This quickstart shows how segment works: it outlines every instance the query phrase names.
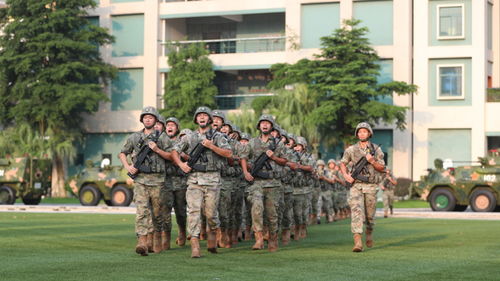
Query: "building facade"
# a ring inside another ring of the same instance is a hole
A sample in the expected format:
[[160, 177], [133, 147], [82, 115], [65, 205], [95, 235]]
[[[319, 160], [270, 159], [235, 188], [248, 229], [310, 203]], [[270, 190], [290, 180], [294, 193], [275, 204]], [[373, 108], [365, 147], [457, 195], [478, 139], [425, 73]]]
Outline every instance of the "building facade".
[[[457, 161], [470, 161], [484, 155], [487, 149], [500, 144], [500, 124], [494, 96], [490, 98], [487, 88], [499, 87], [499, 0], [378, 0], [366, 1], [344, 0], [211, 0], [204, 1], [170, 0], [100, 0], [96, 9], [89, 12], [93, 23], [109, 29], [116, 38], [114, 45], [101, 48], [102, 58], [120, 68], [118, 76], [108, 87], [110, 102], [101, 104], [97, 114], [85, 118], [86, 137], [79, 158], [96, 161], [111, 157], [113, 164], [119, 164], [116, 156], [127, 135], [140, 128], [138, 117], [143, 106], [152, 105], [162, 108], [163, 87], [169, 70], [166, 44], [170, 41], [178, 41], [182, 44], [205, 42], [216, 72], [215, 84], [218, 88], [217, 103], [219, 109], [231, 111], [256, 97], [273, 94], [265, 87], [271, 78], [269, 68], [273, 63], [292, 63], [319, 53], [320, 37], [330, 35], [345, 19], [356, 18], [369, 28], [368, 38], [380, 57], [380, 82], [396, 80], [419, 85], [418, 93], [401, 97], [396, 95], [385, 102], [407, 107], [407, 130], [399, 131], [391, 124], [379, 124], [375, 129], [374, 143], [382, 144], [388, 163], [398, 177], [419, 178], [437, 157]], [[340, 158], [339, 154], [331, 149], [322, 147], [322, 158]]]

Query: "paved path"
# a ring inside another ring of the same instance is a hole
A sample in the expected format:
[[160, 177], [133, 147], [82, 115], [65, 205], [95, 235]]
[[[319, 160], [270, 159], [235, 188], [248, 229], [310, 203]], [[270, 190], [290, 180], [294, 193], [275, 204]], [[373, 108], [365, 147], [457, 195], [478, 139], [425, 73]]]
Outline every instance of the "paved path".
[[[83, 206], [74, 204], [60, 205], [43, 204], [35, 206], [29, 206], [21, 204], [16, 204], [14, 205], [0, 205], [0, 212], [19, 212], [42, 213], [90, 213], [113, 214], [135, 214], [136, 210], [134, 206], [130, 207], [112, 207], [104, 205], [94, 206]], [[461, 219], [484, 220], [500, 220], [500, 212], [493, 212], [485, 213], [473, 212], [468, 209], [464, 212], [435, 212], [428, 208], [399, 208], [394, 210], [394, 218], [419, 218], [442, 219]], [[383, 217], [383, 209], [377, 209], [377, 217]]]

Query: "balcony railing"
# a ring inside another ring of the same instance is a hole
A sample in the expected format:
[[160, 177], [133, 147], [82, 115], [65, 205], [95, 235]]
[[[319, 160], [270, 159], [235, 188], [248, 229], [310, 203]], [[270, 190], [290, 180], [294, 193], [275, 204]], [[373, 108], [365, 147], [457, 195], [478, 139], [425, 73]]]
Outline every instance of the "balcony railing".
[[500, 88], [488, 88], [487, 91], [487, 102], [500, 102]]
[[[207, 50], [212, 54], [242, 53], [265, 52], [285, 51], [285, 44], [286, 36], [274, 36], [272, 37], [239, 38], [225, 39], [199, 40], [178, 41], [179, 44], [183, 45], [197, 43], [204, 43]], [[169, 51], [169, 47], [165, 47], [165, 56]], [[166, 45], [171, 44], [168, 42], [164, 42], [161, 44]]]

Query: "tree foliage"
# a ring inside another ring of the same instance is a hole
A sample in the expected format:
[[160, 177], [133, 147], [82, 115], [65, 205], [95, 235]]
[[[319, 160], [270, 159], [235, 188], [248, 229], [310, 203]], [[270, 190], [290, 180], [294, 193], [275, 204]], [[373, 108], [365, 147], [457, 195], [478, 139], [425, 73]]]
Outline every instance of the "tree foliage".
[[[7, 0], [5, 8], [0, 9], [0, 27], [3, 31], [0, 41], [0, 121], [5, 128], [30, 128], [32, 132], [13, 129], [7, 140], [22, 140], [28, 136], [32, 137], [33, 146], [27, 147], [25, 152], [33, 154], [45, 153], [54, 156], [53, 191], [64, 193], [62, 159], [74, 154], [73, 141], [81, 135], [82, 113], [94, 113], [98, 108], [100, 102], [108, 100], [103, 87], [116, 73], [116, 68], [101, 59], [98, 46], [113, 43], [113, 38], [105, 29], [89, 24], [87, 9], [95, 8], [96, 4], [94, 0], [67, 0], [63, 1], [45, 0]], [[21, 153], [18, 146], [13, 152]]]
[[203, 44], [190, 44], [186, 45], [174, 44], [169, 47], [168, 62], [170, 69], [165, 86], [164, 101], [165, 108], [161, 112], [165, 117], [174, 116], [179, 119], [183, 128], [194, 128], [193, 115], [197, 107], [203, 105], [213, 108], [215, 105], [215, 97], [217, 93], [217, 89], [213, 82], [215, 75], [212, 62], [208, 57], [209, 52], [205, 49]]
[[[367, 121], [373, 125], [380, 123], [395, 124], [398, 129], [404, 129], [406, 124], [405, 119], [406, 107], [392, 105], [383, 102], [384, 97], [392, 97], [393, 92], [402, 95], [416, 92], [417, 86], [397, 81], [381, 84], [377, 80], [381, 68], [378, 63], [380, 59], [365, 36], [369, 29], [357, 27], [360, 21], [356, 20], [345, 20], [342, 28], [338, 29], [330, 36], [321, 38], [322, 46], [320, 54], [315, 56], [315, 60], [303, 59], [294, 64], [274, 64], [271, 69], [275, 79], [268, 84], [272, 89], [282, 89], [286, 86], [301, 83], [306, 84], [308, 89], [316, 93], [313, 98], [317, 106], [303, 118], [311, 126], [317, 127], [324, 140], [334, 140], [334, 143], [340, 141], [348, 143], [353, 140], [353, 131], [358, 122]], [[293, 111], [287, 114], [295, 114]]]

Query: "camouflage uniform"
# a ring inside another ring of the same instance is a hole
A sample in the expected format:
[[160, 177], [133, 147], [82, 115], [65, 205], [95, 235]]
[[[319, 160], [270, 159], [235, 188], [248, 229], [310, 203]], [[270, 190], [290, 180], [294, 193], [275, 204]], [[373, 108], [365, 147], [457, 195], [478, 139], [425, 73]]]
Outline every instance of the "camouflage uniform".
[[[326, 221], [329, 222], [333, 221], [333, 209], [332, 194], [333, 184], [331, 184], [325, 181], [321, 180], [320, 184], [321, 192], [321, 201], [322, 209], [325, 210], [326, 217]], [[319, 169], [319, 167], [316, 171], [319, 177], [323, 176], [324, 177], [331, 179], [333, 179], [333, 176], [328, 170], [324, 169]], [[324, 161], [323, 164], [324, 166]]]
[[[161, 191], [165, 181], [165, 160], [155, 153], [151, 153], [145, 164], [151, 168], [153, 172], [148, 174], [139, 172], [134, 180], [134, 202], [136, 206], [136, 213], [135, 226], [137, 235], [148, 235], [148, 216], [152, 215], [152, 221], [154, 230], [158, 232], [163, 231], [163, 225], [161, 213], [165, 212], [163, 204], [161, 204]], [[126, 141], [121, 151], [126, 155], [131, 155], [132, 162], [135, 161], [142, 146], [147, 145], [152, 138], [152, 134], [146, 136], [143, 130], [132, 134]], [[166, 135], [162, 133], [159, 138], [157, 144], [160, 149], [165, 151], [171, 148], [172, 144]]]
[[[350, 197], [348, 199], [352, 214], [351, 223], [351, 229], [352, 233], [359, 234], [363, 233], [363, 223], [366, 223], [366, 229], [373, 230], [374, 226], [375, 213], [376, 209], [376, 200], [377, 186], [380, 181], [380, 173], [376, 171], [371, 164], [367, 164], [364, 175], [368, 177], [369, 181], [366, 183], [356, 180], [350, 190]], [[366, 148], [362, 148], [359, 142], [347, 148], [341, 161], [347, 168], [351, 169], [361, 158], [366, 156], [370, 151], [371, 144], [369, 141]], [[383, 165], [384, 165], [384, 155], [380, 147], [374, 145], [375, 153], [375, 161]]]
[[[386, 217], [389, 210], [390, 209], [392, 215], [393, 204], [394, 200], [394, 193], [395, 185], [386, 177], [385, 177], [381, 184], [385, 189], [383, 191], [383, 198], [384, 214]], [[394, 178], [392, 174], [392, 172], [389, 177]]]
[[[186, 193], [187, 187], [187, 176], [183, 173], [181, 169], [172, 163], [167, 161], [167, 178], [166, 185], [171, 195], [170, 200], [168, 200], [169, 205], [167, 207], [169, 213], [171, 213], [172, 207], [174, 210], [177, 224], [180, 229], [186, 229], [187, 211]], [[174, 145], [178, 143], [181, 139], [177, 138], [173, 139]]]
[[[221, 183], [220, 176], [220, 169], [222, 160], [224, 159], [208, 148], [205, 154], [207, 158], [206, 164], [200, 159], [197, 164], [206, 165], [206, 171], [197, 171], [193, 170], [188, 176], [187, 181], [188, 186], [186, 193], [186, 197], [188, 208], [188, 231], [192, 237], [199, 238], [200, 232], [202, 226], [201, 219], [201, 211], [203, 206], [205, 215], [207, 219], [208, 228], [213, 231], [218, 227], [217, 213], [217, 209], [220, 192], [220, 187]], [[198, 131], [194, 131], [193, 133], [181, 139], [173, 148], [179, 153], [184, 152], [189, 153], [194, 149], [196, 145], [206, 138], [206, 134], [202, 134]], [[221, 133], [213, 132], [214, 136], [212, 140], [217, 147], [224, 149], [231, 149], [226, 139]]]
[[[305, 225], [308, 221], [311, 199], [310, 201], [311, 187], [310, 176], [306, 172], [298, 170], [295, 177], [294, 184], [294, 212], [295, 226]], [[303, 152], [304, 153], [297, 153], [295, 160], [302, 165], [307, 166], [313, 166], [314, 164], [313, 159], [308, 154]]]
[[[283, 199], [284, 203], [282, 213], [282, 219], [281, 226], [283, 230], [290, 230], [294, 223], [293, 212], [293, 205], [294, 199], [293, 190], [294, 192], [293, 183], [293, 179], [295, 172], [288, 167], [284, 167], [283, 170], [282, 183], [284, 191], [284, 197]], [[293, 149], [286, 148], [286, 154], [285, 159], [293, 159]]]

